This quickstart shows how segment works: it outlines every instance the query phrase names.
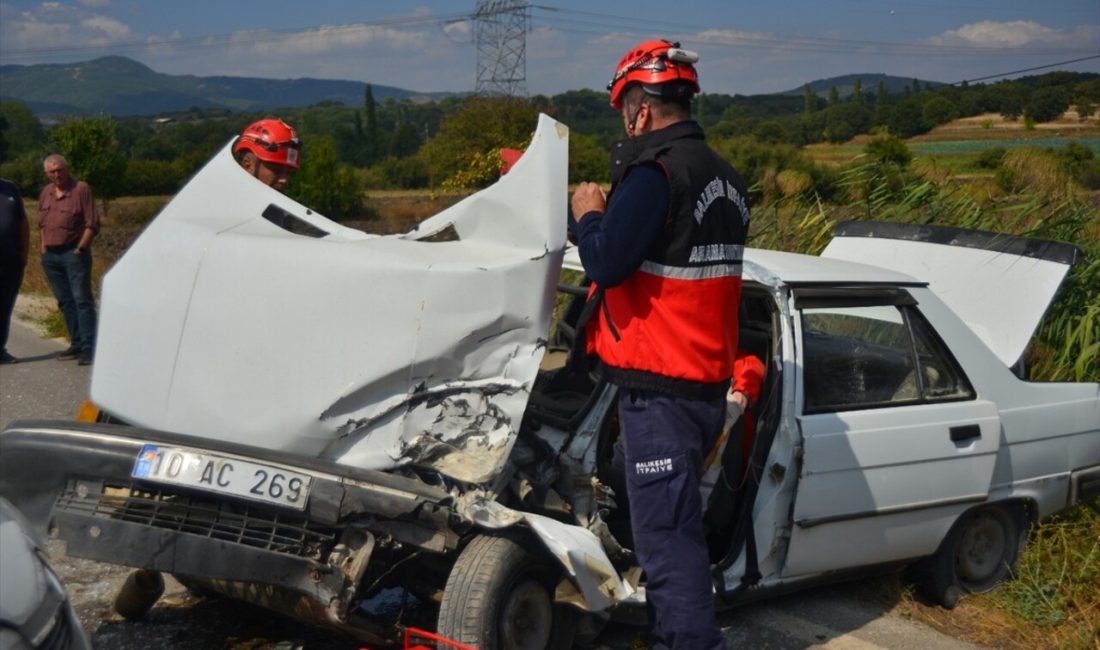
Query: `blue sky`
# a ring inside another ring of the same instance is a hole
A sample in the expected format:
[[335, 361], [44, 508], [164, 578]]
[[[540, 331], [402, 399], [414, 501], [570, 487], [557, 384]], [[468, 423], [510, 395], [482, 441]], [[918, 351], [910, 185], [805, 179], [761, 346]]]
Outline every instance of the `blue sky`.
[[[573, 89], [603, 87], [622, 53], [643, 38], [668, 37], [699, 53], [703, 91], [748, 94], [786, 91], [813, 80], [849, 73], [883, 73], [950, 83], [993, 76], [991, 82], [1020, 70], [1060, 64], [1048, 69], [1100, 72], [1100, 0], [773, 0], [765, 2], [665, 0], [604, 1], [550, 0], [530, 7], [530, 30], [526, 39], [526, 83], [529, 93], [553, 94]], [[70, 0], [54, 1], [0, 0], [0, 64], [82, 61], [109, 54], [127, 55], [163, 73], [284, 78], [307, 77], [356, 80], [422, 91], [473, 91], [477, 77], [476, 25], [470, 19], [476, 0], [412, 2], [313, 0], [255, 2], [238, 0]]]

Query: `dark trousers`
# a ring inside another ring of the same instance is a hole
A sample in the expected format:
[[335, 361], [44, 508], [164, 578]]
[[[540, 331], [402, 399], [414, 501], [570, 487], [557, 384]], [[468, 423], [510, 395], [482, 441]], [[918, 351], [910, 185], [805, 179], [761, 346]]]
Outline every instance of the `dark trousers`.
[[725, 648], [723, 637], [716, 621], [708, 550], [703, 530], [700, 485], [703, 458], [719, 435], [725, 414], [725, 399], [692, 400], [644, 391], [623, 389], [620, 395], [619, 408], [621, 430], [625, 445], [627, 487], [635, 551], [646, 576], [646, 600], [649, 613], [649, 641], [654, 648], [717, 650]]
[[92, 256], [89, 249], [78, 255], [71, 250], [48, 251], [42, 254], [43, 270], [55, 296], [70, 336], [72, 347], [83, 350], [94, 350], [97, 321], [97, 317], [91, 283]]
[[12, 260], [13, 264], [9, 265], [0, 263], [0, 351], [5, 351], [10, 329], [10, 322], [24, 273], [24, 266]]

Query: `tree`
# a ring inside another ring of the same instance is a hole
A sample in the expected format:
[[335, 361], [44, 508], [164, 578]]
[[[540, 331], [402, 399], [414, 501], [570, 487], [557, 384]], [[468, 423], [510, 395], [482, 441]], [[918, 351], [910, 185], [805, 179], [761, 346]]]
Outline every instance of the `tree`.
[[775, 120], [764, 120], [755, 125], [752, 131], [752, 135], [762, 142], [775, 143], [775, 144], [783, 142], [787, 140], [787, 134], [781, 123]]
[[407, 111], [399, 110], [395, 128], [389, 140], [389, 155], [397, 157], [404, 157], [412, 155], [418, 151], [423, 142], [420, 129], [408, 120]]
[[372, 86], [368, 84], [365, 91], [364, 108], [365, 115], [363, 129], [366, 146], [365, 151], [364, 164], [371, 165], [378, 161], [384, 154], [387, 148], [378, 121], [376, 104], [373, 95]]
[[884, 123], [891, 134], [905, 138], [927, 132], [931, 127], [923, 120], [921, 98], [910, 95], [899, 102], [888, 106], [884, 112]]
[[[499, 149], [504, 147], [524, 149], [537, 123], [537, 114], [527, 100], [505, 97], [476, 97], [463, 102], [458, 109], [444, 117], [437, 134], [426, 142], [421, 152], [429, 167], [433, 182], [440, 183], [462, 173], [468, 173], [475, 165], [482, 171], [499, 169]], [[480, 185], [492, 180], [480, 174], [476, 183]]]
[[104, 216], [109, 212], [109, 199], [116, 197], [122, 188], [127, 159], [120, 149], [116, 134], [116, 122], [108, 115], [69, 121], [55, 128], [50, 137], [64, 155], [74, 176], [88, 183], [102, 202]]
[[12, 160], [30, 152], [40, 155], [42, 150], [48, 141], [46, 133], [38, 119], [26, 104], [16, 101], [0, 101], [0, 116], [5, 119], [8, 125], [4, 136], [9, 146], [7, 156]]
[[1096, 108], [1088, 96], [1080, 95], [1074, 100], [1074, 107], [1081, 121], [1085, 121], [1091, 116], [1095, 109]]
[[308, 149], [308, 156], [304, 156], [301, 170], [291, 181], [287, 194], [304, 205], [308, 206], [334, 220], [358, 217], [363, 213], [363, 196], [361, 183], [352, 170], [340, 165], [335, 140], [330, 136], [323, 136], [317, 140], [303, 145]]
[[811, 88], [809, 84], [805, 84], [803, 90], [804, 105], [803, 112], [807, 115], [816, 111], [818, 107], [818, 96]]
[[695, 116], [696, 121], [701, 125], [706, 125], [708, 117], [708, 107], [705, 93], [700, 93], [694, 102]]
[[1062, 87], [1047, 86], [1037, 89], [1026, 103], [1024, 107], [1024, 114], [1036, 122], [1048, 122], [1059, 118], [1069, 107], [1070, 102], [1067, 94]]
[[922, 111], [922, 119], [928, 124], [934, 126], [947, 123], [957, 118], [959, 113], [955, 105], [948, 99], [941, 95], [935, 95], [929, 99], [923, 104]]
[[1010, 120], [1014, 120], [1020, 117], [1024, 111], [1024, 107], [1028, 100], [1029, 94], [1027, 88], [1021, 84], [1017, 83], [1003, 83], [998, 86], [999, 111], [1002, 116]]
[[863, 106], [865, 102], [862, 90], [862, 84], [861, 79], [857, 78], [855, 81], [851, 100], [858, 105]]
[[845, 103], [827, 109], [824, 136], [831, 142], [837, 143], [846, 141], [858, 134], [868, 132], [871, 122], [871, 115], [869, 110], [864, 107], [849, 103]]
[[835, 85], [830, 86], [828, 93], [827, 106], [831, 107], [839, 104], [839, 94], [837, 89]]

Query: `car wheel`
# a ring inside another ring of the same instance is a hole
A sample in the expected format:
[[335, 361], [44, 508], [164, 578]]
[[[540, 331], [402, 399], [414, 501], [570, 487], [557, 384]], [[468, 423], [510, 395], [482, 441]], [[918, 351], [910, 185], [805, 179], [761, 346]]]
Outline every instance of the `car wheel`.
[[114, 603], [115, 612], [129, 620], [139, 620], [145, 617], [163, 593], [165, 588], [163, 577], [160, 572], [143, 569], [139, 569], [132, 572], [118, 591]]
[[480, 535], [472, 540], [460, 554], [448, 578], [440, 606], [438, 633], [446, 638], [488, 650], [563, 650], [571, 647], [577, 618], [570, 607], [553, 603], [553, 593], [560, 570], [526, 549], [522, 543], [510, 536]]
[[919, 563], [916, 568], [917, 586], [925, 596], [949, 609], [954, 608], [959, 598], [968, 593], [982, 593], [990, 590], [1003, 580], [1012, 576], [1015, 563], [1023, 547], [1025, 528], [1022, 517], [1002, 506], [989, 506], [972, 510], [961, 516], [935, 554]]

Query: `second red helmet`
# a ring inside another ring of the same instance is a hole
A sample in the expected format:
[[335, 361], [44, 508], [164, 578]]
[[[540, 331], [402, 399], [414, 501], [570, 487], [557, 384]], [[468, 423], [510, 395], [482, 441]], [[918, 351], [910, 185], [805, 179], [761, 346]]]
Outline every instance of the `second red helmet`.
[[269, 117], [253, 122], [243, 130], [233, 150], [235, 154], [246, 150], [254, 154], [257, 158], [266, 162], [287, 166], [299, 170], [300, 144], [296, 131], [281, 119]]
[[663, 96], [690, 97], [700, 91], [697, 72], [693, 64], [698, 61], [698, 54], [680, 48], [680, 43], [659, 39], [653, 39], [642, 42], [630, 49], [621, 59], [612, 78], [606, 87], [611, 92], [610, 103], [617, 110], [621, 110], [624, 90], [633, 83], [640, 83], [648, 94]]

